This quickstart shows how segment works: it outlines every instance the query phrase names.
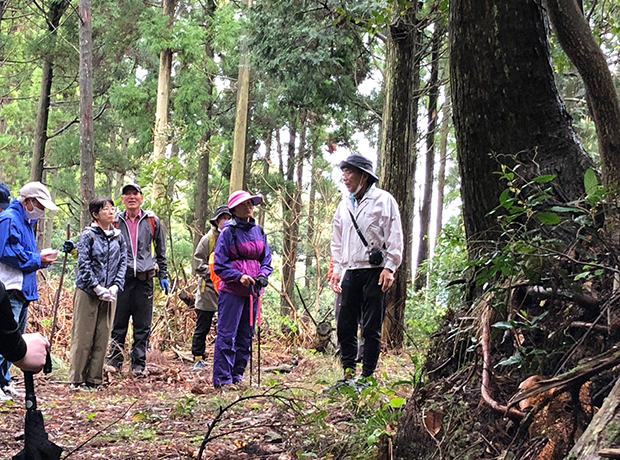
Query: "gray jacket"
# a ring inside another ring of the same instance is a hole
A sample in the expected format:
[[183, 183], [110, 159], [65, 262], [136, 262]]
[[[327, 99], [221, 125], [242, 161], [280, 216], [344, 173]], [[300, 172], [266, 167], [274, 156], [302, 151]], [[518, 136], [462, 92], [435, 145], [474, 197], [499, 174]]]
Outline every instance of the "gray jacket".
[[83, 230], [77, 245], [78, 257], [78, 262], [76, 280], [76, 286], [90, 295], [96, 295], [92, 289], [98, 285], [108, 288], [116, 284], [120, 290], [124, 288], [127, 252], [125, 240], [118, 229], [114, 229], [112, 236], [107, 236], [99, 226], [93, 224]]
[[[159, 279], [168, 279], [166, 259], [165, 235], [159, 218], [151, 211], [146, 211], [142, 210], [142, 215], [138, 224], [137, 239], [137, 249], [135, 258], [133, 255], [131, 240], [127, 226], [126, 219], [126, 211], [118, 213], [115, 218], [114, 226], [120, 230], [127, 244], [127, 277], [134, 277], [139, 273], [146, 273], [155, 269], [155, 260], [157, 263]], [[153, 259], [152, 247], [154, 247], [155, 254]], [[154, 224], [151, 229], [150, 219]]]

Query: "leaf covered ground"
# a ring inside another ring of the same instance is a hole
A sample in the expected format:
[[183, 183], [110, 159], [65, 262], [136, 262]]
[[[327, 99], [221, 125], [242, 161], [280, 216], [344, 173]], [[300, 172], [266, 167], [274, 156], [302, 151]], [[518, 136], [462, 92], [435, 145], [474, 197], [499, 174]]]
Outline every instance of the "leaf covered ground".
[[[66, 382], [67, 364], [56, 360], [54, 373], [46, 376], [41, 373], [34, 378], [38, 405], [44, 415], [46, 428], [51, 440], [65, 449], [62, 458], [83, 459], [180, 459], [197, 458], [203, 445], [201, 458], [218, 459], [370, 458], [386, 447], [395, 430], [400, 408], [412, 391], [415, 369], [407, 352], [383, 354], [377, 374], [377, 384], [359, 393], [349, 388], [329, 393], [321, 391], [340, 377], [339, 366], [335, 358], [301, 350], [290, 353], [276, 336], [265, 339], [262, 348], [262, 382], [258, 387], [255, 368], [251, 386], [248, 372], [241, 388], [225, 390], [214, 389], [211, 384], [210, 365], [204, 371], [193, 372], [188, 351], [150, 351], [148, 358], [148, 376], [134, 379], [128, 372], [109, 376], [109, 383], [99, 390], [86, 392], [72, 389]], [[22, 449], [25, 411], [22, 400], [0, 405], [0, 452], [9, 457]]]

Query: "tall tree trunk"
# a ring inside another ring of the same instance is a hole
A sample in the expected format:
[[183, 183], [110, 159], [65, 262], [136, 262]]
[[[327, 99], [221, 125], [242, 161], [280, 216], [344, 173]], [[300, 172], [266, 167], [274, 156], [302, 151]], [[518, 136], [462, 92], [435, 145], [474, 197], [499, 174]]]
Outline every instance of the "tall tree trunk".
[[518, 163], [523, 165], [519, 172], [527, 178], [543, 174], [557, 174], [552, 184], [557, 200], [568, 202], [583, 196], [584, 188], [582, 178], [586, 170], [592, 163], [577, 140], [568, 115], [555, 85], [543, 8], [538, 2], [523, 2], [517, 6], [496, 0], [481, 0], [474, 2], [455, 0], [450, 3], [451, 76], [455, 130], [460, 171], [464, 221], [470, 256], [476, 258], [487, 249], [492, 250], [503, 237], [501, 229], [496, 224], [497, 217], [488, 213], [499, 205], [499, 196], [505, 187], [496, 177], [501, 163], [511, 167]]
[[[196, 182], [195, 210], [194, 215], [193, 230], [194, 236], [192, 243], [195, 250], [201, 238], [207, 231], [207, 222], [209, 215], [208, 206], [208, 185], [209, 173], [211, 129], [207, 127], [202, 136], [198, 162], [198, 170], [195, 178]], [[204, 4], [204, 14], [205, 22], [211, 24], [216, 7], [214, 0], [207, 0]], [[206, 32], [205, 43], [205, 55], [208, 61], [214, 60], [214, 51], [210, 40], [211, 34]], [[209, 121], [213, 119], [214, 102], [210, 99], [204, 109]], [[211, 74], [206, 73], [206, 90], [209, 94], [213, 94], [214, 82]]]
[[294, 263], [295, 257], [294, 253], [293, 232], [293, 220], [295, 205], [295, 196], [294, 169], [295, 161], [295, 146], [297, 135], [297, 116], [290, 124], [290, 139], [288, 145], [288, 155], [286, 173], [282, 195], [283, 227], [283, 250], [282, 273], [282, 289], [281, 306], [280, 311], [282, 316], [288, 316], [290, 313], [289, 301], [293, 302], [295, 268]]
[[[119, 199], [122, 193], [122, 188], [124, 184], [125, 170], [119, 170], [116, 175], [115, 182], [115, 187], [113, 191], [113, 199]], [[125, 160], [127, 159], [127, 155], [130, 135], [127, 129], [123, 128], [121, 130], [121, 157]], [[127, 162], [125, 161], [120, 164], [127, 164]]]
[[280, 129], [276, 129], [275, 135], [276, 143], [276, 148], [278, 159], [278, 163], [280, 175], [280, 177], [284, 177], [284, 173], [283, 152], [282, 145], [280, 137]]
[[435, 156], [435, 138], [437, 126], [437, 109], [439, 89], [438, 79], [439, 71], [439, 54], [440, 46], [444, 36], [444, 29], [437, 20], [431, 40], [431, 70], [429, 82], [428, 109], [428, 119], [426, 139], [426, 151], [425, 178], [420, 216], [420, 236], [418, 248], [417, 267], [416, 277], [414, 283], [414, 289], [419, 292], [426, 284], [426, 273], [421, 273], [420, 266], [430, 257], [430, 228]]
[[308, 291], [312, 288], [311, 284], [312, 278], [310, 275], [314, 258], [315, 242], [314, 214], [316, 197], [316, 162], [316, 155], [312, 155], [309, 201], [308, 206], [308, 212], [307, 231], [305, 249], [305, 286]]
[[[164, 157], [168, 140], [168, 119], [170, 88], [170, 84], [172, 65], [172, 50], [169, 48], [162, 48], [160, 52], [156, 109], [153, 157], [156, 159]], [[162, 14], [168, 17], [168, 27], [171, 29], [174, 23], [174, 14], [177, 0], [162, 0]], [[157, 195], [157, 190], [154, 190], [154, 194]]]
[[386, 342], [393, 347], [402, 347], [404, 326], [404, 312], [407, 294], [407, 286], [411, 278], [411, 259], [415, 170], [416, 166], [417, 106], [419, 98], [420, 66], [418, 51], [418, 43], [419, 33], [416, 27], [417, 19], [415, 2], [405, 11], [401, 13], [395, 0], [395, 14], [389, 29], [384, 85], [385, 99], [382, 121], [382, 138], [380, 160], [380, 185], [393, 195], [399, 205], [403, 230], [404, 242], [402, 264], [396, 272], [395, 281], [386, 298], [386, 314], [383, 331]]
[[47, 14], [48, 32], [48, 38], [52, 43], [49, 54], [45, 55], [42, 69], [41, 82], [41, 87], [36, 118], [34, 139], [33, 154], [30, 173], [30, 181], [42, 181], [44, 165], [45, 152], [47, 139], [47, 130], [49, 114], [51, 88], [53, 77], [53, 70], [54, 46], [60, 21], [70, 2], [65, 0], [64, 1], [50, 2], [49, 10]]
[[[273, 131], [269, 131], [269, 132], [265, 141], [265, 146], [266, 150], [265, 155], [263, 159], [263, 166], [262, 175], [263, 183], [266, 184], [267, 179], [269, 172], [271, 160], [271, 155], [273, 135]], [[264, 227], [266, 214], [266, 209], [264, 205], [259, 208], [258, 220], [258, 224], [262, 227]], [[260, 192], [265, 196], [267, 191], [265, 186]]]
[[[450, 88], [448, 83], [445, 87], [445, 100], [442, 109], [442, 122], [440, 130], [439, 167], [437, 178], [437, 203], [435, 231], [436, 235], [440, 235], [443, 223], [444, 194], [446, 173], [448, 136], [450, 129], [451, 106], [450, 99]], [[437, 237], [434, 242], [437, 244]]]
[[545, 0], [547, 10], [557, 36], [562, 48], [579, 72], [583, 80], [589, 101], [589, 106], [595, 125], [597, 133], [599, 153], [602, 165], [603, 177], [607, 189], [616, 196], [620, 190], [620, 104], [611, 73], [606, 58], [594, 37], [578, 0]]
[[81, 194], [82, 205], [81, 224], [82, 229], [92, 221], [88, 208], [89, 203], [94, 197], [95, 160], [93, 146], [93, 124], [92, 111], [93, 97], [92, 74], [92, 41], [91, 8], [90, 0], [78, 0], [80, 21], [79, 34], [80, 65], [79, 76], [80, 102], [80, 122], [79, 126], [80, 138]]
[[[248, 52], [246, 39], [242, 37], [239, 66], [237, 88], [237, 100], [235, 118], [233, 149], [232, 164], [230, 182], [230, 192], [242, 189], [245, 175], [245, 157], [247, 126], [250, 78], [249, 69], [250, 58]], [[242, 0], [248, 8], [252, 6], [252, 0]]]

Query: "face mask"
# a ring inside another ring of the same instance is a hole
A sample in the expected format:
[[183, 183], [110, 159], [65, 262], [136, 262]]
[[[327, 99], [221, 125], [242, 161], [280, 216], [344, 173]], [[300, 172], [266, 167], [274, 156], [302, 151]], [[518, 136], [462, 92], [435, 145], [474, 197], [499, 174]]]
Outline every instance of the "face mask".
[[37, 207], [33, 205], [33, 210], [31, 211], [25, 209], [25, 213], [27, 217], [30, 221], [36, 221], [44, 217], [45, 210], [42, 210]]

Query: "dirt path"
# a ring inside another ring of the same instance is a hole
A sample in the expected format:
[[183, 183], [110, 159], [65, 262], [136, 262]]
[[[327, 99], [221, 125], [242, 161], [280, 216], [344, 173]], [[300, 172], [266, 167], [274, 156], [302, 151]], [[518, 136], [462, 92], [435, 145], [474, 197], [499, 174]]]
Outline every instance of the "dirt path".
[[[149, 376], [137, 379], [127, 375], [113, 377], [109, 385], [98, 391], [86, 392], [73, 390], [63, 381], [67, 371], [62, 365], [49, 376], [37, 375], [35, 382], [38, 404], [45, 417], [46, 428], [51, 440], [65, 449], [62, 458], [80, 460], [103, 458], [110, 459], [195, 459], [211, 424], [218, 419], [201, 458], [214, 459], [240, 459], [353, 458], [356, 443], [350, 441], [363, 430], [376, 407], [384, 407], [394, 398], [407, 397], [412, 389], [408, 384], [391, 389], [390, 382], [405, 379], [415, 371], [406, 355], [384, 356], [377, 374], [378, 385], [363, 395], [351, 393], [324, 394], [321, 389], [340, 377], [337, 363], [329, 357], [313, 356], [293, 360], [288, 356], [269, 352], [269, 346], [263, 353], [263, 368], [290, 364], [291, 372], [263, 372], [262, 385], [249, 387], [249, 378], [246, 373], [245, 388], [224, 391], [214, 389], [210, 383], [210, 367], [198, 373], [194, 372], [190, 363], [182, 362], [175, 353], [160, 354], [149, 367]], [[22, 448], [23, 442], [19, 437], [23, 432], [25, 410], [22, 401], [0, 405], [0, 452], [8, 459]], [[222, 413], [221, 409], [239, 399], [237, 403]]]

